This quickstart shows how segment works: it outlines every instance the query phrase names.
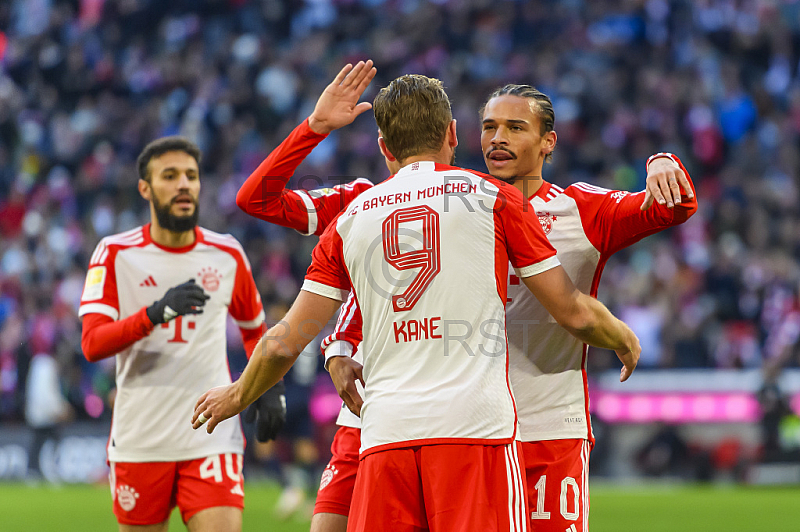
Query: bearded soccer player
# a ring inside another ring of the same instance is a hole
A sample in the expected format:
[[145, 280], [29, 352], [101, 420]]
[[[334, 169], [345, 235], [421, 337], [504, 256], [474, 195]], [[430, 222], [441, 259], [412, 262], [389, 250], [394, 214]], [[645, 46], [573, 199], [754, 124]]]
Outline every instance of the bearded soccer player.
[[[301, 233], [321, 232], [340, 210], [373, 184], [363, 178], [328, 189], [307, 191], [284, 188], [300, 163], [331, 130], [349, 124], [359, 113], [352, 113], [362, 93], [353, 91], [345, 93], [341, 86], [333, 84], [325, 90], [310, 118], [298, 126], [249, 177], [237, 196], [237, 203], [248, 214], [285, 226], [288, 221]], [[556, 140], [552, 108], [546, 96], [527, 86], [508, 86], [492, 95], [487, 104], [502, 96], [516, 96], [517, 100], [537, 97], [550, 114], [542, 118], [527, 116], [536, 108], [521, 107], [522, 119], [504, 117], [505, 124], [495, 126], [490, 116], [483, 138], [496, 128], [500, 130], [490, 161], [487, 153], [487, 167], [528, 195], [548, 236], [554, 231], [558, 252], [568, 251], [561, 241], [570, 239], [568, 229], [574, 229], [576, 212], [554, 214], [538, 209], [537, 191], [541, 191], [549, 201], [562, 189], [533, 177], [521, 180], [509, 176], [511, 171], [531, 176], [540, 176], [544, 161], [551, 159]], [[604, 198], [621, 199], [623, 209], [601, 209], [595, 219], [610, 229], [627, 245], [664, 228], [683, 222], [697, 209], [691, 182], [677, 157], [661, 152], [651, 157], [647, 166], [647, 185], [645, 191], [635, 195], [620, 191], [606, 191], [584, 184], [568, 189], [584, 212], [589, 212], [587, 200]], [[560, 510], [561, 483], [565, 481], [573, 502], [577, 493], [579, 508], [588, 508], [588, 493], [584, 484], [588, 453], [583, 446], [592, 445], [588, 414], [583, 413], [587, 401], [583, 381], [583, 346], [578, 343], [581, 353], [578, 368], [555, 373], [580, 377], [567, 394], [552, 397], [548, 394], [534, 394], [534, 404], [521, 404], [520, 411], [536, 413], [564, 409], [564, 397], [570, 397], [571, 419], [582, 418], [575, 441], [566, 443], [576, 450], [570, 464], [583, 468], [567, 481], [562, 474], [556, 482], [553, 467], [548, 459], [526, 462], [529, 471], [531, 503], [536, 518], [536, 526], [571, 527], [583, 526], [587, 512], [576, 511], [574, 505], [564, 511], [568, 517], [560, 519], [546, 509], [536, 515], [537, 500], [547, 494], [549, 508], [554, 505]], [[311, 532], [339, 532], [345, 530], [357, 470], [361, 421], [344, 406], [337, 421], [340, 426], [332, 445], [333, 456], [322, 477], [312, 520]], [[338, 356], [353, 356], [355, 347], [360, 341], [360, 312], [352, 294], [342, 308], [335, 332], [322, 343], [327, 361]], [[517, 380], [515, 372], [525, 368], [527, 357], [522, 353], [531, 350], [543, 357], [532, 345], [523, 346], [520, 337], [536, 338], [539, 331], [531, 322], [541, 316], [525, 317], [526, 307], [509, 295], [510, 342], [512, 383]], [[571, 264], [567, 272], [596, 271], [598, 280], [607, 256], [620, 247], [603, 247], [603, 233], [596, 232], [591, 235], [599, 250], [605, 250], [605, 259], [593, 263], [589, 252], [589, 264]], [[541, 482], [547, 483], [547, 470], [554, 485], [549, 491], [535, 487]], [[519, 280], [513, 275], [509, 280], [509, 292], [519, 291]], [[556, 431], [554, 445], [564, 445], [565, 432]], [[504, 134], [513, 139], [514, 150], [505, 148]], [[580, 195], [573, 189], [585, 189], [597, 192], [592, 196]], [[584, 283], [583, 291], [596, 293], [596, 285]], [[361, 398], [353, 395], [351, 401], [356, 404]], [[331, 369], [335, 377], [337, 369], [335, 361]], [[558, 353], [545, 355], [556, 360]], [[574, 413], [576, 405], [582, 410], [578, 415]], [[535, 127], [544, 128], [535, 136]], [[355, 359], [361, 358], [356, 346]], [[530, 441], [539, 441], [535, 433]], [[576, 433], [574, 425], [568, 435]], [[613, 234], [607, 244], [613, 245]]]
[[[634, 369], [640, 350], [637, 337], [599, 302], [575, 290], [545, 239], [540, 224], [517, 190], [487, 176], [450, 166], [457, 142], [449, 101], [439, 81], [421, 76], [402, 76], [381, 91], [375, 101], [375, 117], [382, 135], [379, 145], [394, 176], [367, 191], [324, 231], [301, 292], [285, 319], [267, 333], [238, 382], [208, 391], [196, 403], [193, 425], [196, 429], [208, 422], [207, 432], [213, 432], [219, 422], [237, 413], [279, 379], [352, 289], [362, 309], [365, 394], [362, 416], [361, 459], [348, 530], [527, 530], [523, 482], [518, 470], [514, 397], [508, 384], [504, 316], [509, 259], [522, 281], [564, 326], [585, 341], [614, 349], [626, 362], [624, 378]], [[424, 337], [397, 333], [412, 322], [427, 329]], [[335, 82], [348, 84], [345, 68]]]
[[[197, 227], [201, 153], [197, 146], [183, 137], [164, 137], [147, 145], [138, 158], [139, 192], [150, 203], [151, 223], [101, 240], [92, 256], [79, 310], [83, 322], [82, 347], [87, 360], [94, 362], [117, 354], [116, 391], [112, 427], [107, 449], [114, 511], [121, 531], [165, 531], [172, 508], [177, 505], [189, 530], [241, 531], [243, 500], [242, 469], [243, 437], [239, 423], [228, 422], [210, 438], [187, 427], [192, 401], [208, 387], [231, 382], [226, 353], [226, 320], [229, 313], [239, 326], [249, 357], [263, 330], [264, 313], [247, 259], [240, 244], [232, 237]], [[257, 400], [259, 438], [274, 438], [284, 419], [285, 406], [279, 385]]]

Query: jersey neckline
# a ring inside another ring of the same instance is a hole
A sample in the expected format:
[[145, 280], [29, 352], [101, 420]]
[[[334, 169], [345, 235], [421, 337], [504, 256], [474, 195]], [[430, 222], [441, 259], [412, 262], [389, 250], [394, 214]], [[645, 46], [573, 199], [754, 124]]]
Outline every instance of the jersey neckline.
[[530, 195], [528, 199], [533, 200], [536, 196], [546, 202], [549, 202], [548, 193], [552, 186], [548, 181], [542, 180], [542, 184], [537, 191]]
[[143, 233], [146, 243], [144, 244], [151, 243], [158, 248], [166, 252], [179, 254], [188, 252], [195, 248], [197, 244], [202, 241], [202, 233], [199, 227], [195, 226], [194, 230], [195, 234], [195, 239], [193, 243], [189, 245], [177, 248], [164, 246], [154, 241], [151, 237], [150, 228], [151, 230], [151, 223], [147, 223], [143, 229]]

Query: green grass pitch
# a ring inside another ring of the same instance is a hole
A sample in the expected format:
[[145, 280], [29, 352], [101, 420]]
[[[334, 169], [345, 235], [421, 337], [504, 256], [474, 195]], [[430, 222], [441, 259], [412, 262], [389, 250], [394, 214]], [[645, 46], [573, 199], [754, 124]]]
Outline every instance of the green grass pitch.
[[[603, 484], [593, 484], [591, 492], [590, 531], [595, 532], [692, 532], [737, 531], [800, 532], [800, 486], [793, 488], [706, 487], [690, 486], [651, 486], [621, 487]], [[111, 531], [117, 529], [110, 507], [110, 496], [107, 486], [90, 486], [68, 485], [56, 487], [44, 486], [32, 487], [21, 484], [0, 484], [0, 532], [34, 531], [39, 532], [55, 531], [64, 532]], [[272, 510], [280, 490], [272, 484], [248, 483], [246, 487], [246, 507], [244, 515], [244, 531], [293, 532], [308, 531], [308, 521], [299, 517], [285, 521], [277, 520]], [[176, 511], [172, 515], [170, 531], [185, 530]]]

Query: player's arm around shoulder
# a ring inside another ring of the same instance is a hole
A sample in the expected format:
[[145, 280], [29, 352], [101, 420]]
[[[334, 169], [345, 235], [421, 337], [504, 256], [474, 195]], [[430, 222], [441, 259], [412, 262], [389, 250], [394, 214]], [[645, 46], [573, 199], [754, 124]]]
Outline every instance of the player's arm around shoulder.
[[610, 255], [646, 237], [686, 221], [697, 209], [696, 197], [691, 179], [679, 159], [672, 154], [660, 153], [652, 156], [647, 165], [648, 174], [645, 190], [637, 193], [602, 188], [586, 183], [576, 183], [567, 188], [565, 194], [573, 198], [577, 205], [585, 234], [594, 247], [605, 255]]
[[623, 322], [615, 317], [601, 302], [579, 291], [572, 282], [563, 267], [559, 266], [536, 275], [523, 278], [523, 282], [561, 326], [581, 341], [597, 347], [614, 350], [624, 365], [621, 372], [620, 381], [627, 380], [637, 365], [641, 350], [638, 339], [631, 329]]
[[696, 191], [690, 176], [680, 160], [676, 155], [664, 151], [651, 156], [646, 163], [647, 177], [643, 200], [639, 210], [646, 212], [653, 204], [675, 210], [676, 222], [681, 223], [693, 215], [697, 209]]

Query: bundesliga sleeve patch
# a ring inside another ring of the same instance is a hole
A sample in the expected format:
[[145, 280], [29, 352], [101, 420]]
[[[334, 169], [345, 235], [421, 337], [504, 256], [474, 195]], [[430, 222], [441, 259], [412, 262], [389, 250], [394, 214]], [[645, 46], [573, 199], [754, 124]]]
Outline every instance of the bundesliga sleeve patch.
[[102, 298], [107, 271], [106, 266], [97, 266], [89, 269], [87, 275], [83, 293], [81, 299], [83, 301], [89, 301], [98, 300]]
[[332, 195], [336, 193], [336, 190], [332, 188], [321, 188], [319, 189], [309, 190], [308, 193], [312, 198], [318, 198]]

